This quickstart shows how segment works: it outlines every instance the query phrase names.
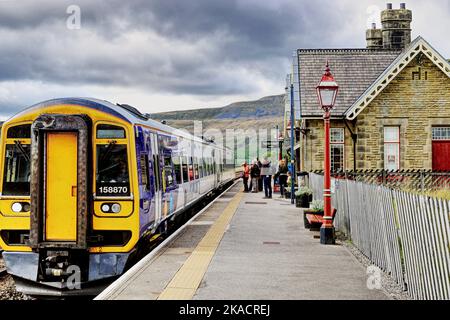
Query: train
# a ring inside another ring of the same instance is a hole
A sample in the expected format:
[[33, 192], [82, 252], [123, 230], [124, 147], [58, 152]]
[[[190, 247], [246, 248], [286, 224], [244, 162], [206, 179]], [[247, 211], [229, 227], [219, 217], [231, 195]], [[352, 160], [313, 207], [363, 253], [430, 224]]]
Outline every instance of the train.
[[154, 120], [134, 107], [91, 98], [61, 98], [41, 102], [23, 110], [3, 123], [0, 138], [1, 166], [0, 189], [0, 245], [8, 272], [14, 279], [18, 290], [31, 295], [71, 295], [75, 290], [88, 291], [97, 284], [121, 275], [154, 238], [167, 232], [171, 222], [175, 221], [214, 192], [222, 189], [236, 179], [233, 151], [214, 142], [171, 127]]

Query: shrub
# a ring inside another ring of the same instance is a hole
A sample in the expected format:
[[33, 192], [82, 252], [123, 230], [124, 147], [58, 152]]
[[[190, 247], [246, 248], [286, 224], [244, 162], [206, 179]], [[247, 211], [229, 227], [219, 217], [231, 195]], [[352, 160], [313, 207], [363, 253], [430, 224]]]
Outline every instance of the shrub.
[[323, 211], [324, 209], [324, 204], [322, 200], [313, 200], [311, 203], [311, 209], [314, 211]]
[[442, 190], [438, 190], [431, 192], [426, 193], [426, 195], [433, 197], [439, 198], [447, 200], [450, 200], [450, 190], [448, 189], [440, 189]]
[[300, 189], [299, 190], [295, 192], [295, 196], [298, 197], [304, 195], [308, 196], [312, 195], [312, 189], [309, 188], [304, 186], [305, 187], [300, 187]]

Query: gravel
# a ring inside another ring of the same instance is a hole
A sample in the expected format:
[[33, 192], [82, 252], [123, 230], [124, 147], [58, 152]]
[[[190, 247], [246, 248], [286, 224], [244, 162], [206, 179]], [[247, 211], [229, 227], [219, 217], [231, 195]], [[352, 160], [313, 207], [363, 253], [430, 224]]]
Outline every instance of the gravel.
[[[403, 290], [402, 286], [398, 285], [395, 281], [390, 275], [386, 273], [381, 270], [381, 283], [382, 289], [387, 296], [394, 300], [412, 300], [412, 298]], [[365, 267], [375, 265], [364, 255], [349, 241], [342, 237], [338, 237], [336, 242], [342, 245], [347, 248], [352, 255]]]
[[[25, 300], [30, 299], [21, 293], [16, 291], [15, 287], [15, 283], [10, 275], [5, 275], [7, 276], [0, 277], [0, 300]], [[0, 256], [0, 269], [4, 268], [4, 263], [2, 258]]]

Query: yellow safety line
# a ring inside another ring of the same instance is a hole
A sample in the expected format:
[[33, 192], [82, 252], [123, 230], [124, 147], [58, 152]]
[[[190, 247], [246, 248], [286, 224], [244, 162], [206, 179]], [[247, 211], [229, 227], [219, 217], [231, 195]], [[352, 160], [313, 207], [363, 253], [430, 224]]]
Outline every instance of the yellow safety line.
[[192, 253], [175, 275], [162, 293], [158, 296], [157, 300], [188, 300], [192, 299], [198, 288], [204, 276], [222, 238], [242, 199], [243, 193], [237, 193], [231, 200], [223, 212], [211, 227]]

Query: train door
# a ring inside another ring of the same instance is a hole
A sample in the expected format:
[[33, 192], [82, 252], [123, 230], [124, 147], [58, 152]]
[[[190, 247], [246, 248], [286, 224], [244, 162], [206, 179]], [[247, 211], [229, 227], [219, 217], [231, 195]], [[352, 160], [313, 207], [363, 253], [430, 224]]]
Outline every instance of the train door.
[[77, 132], [53, 132], [47, 134], [46, 145], [46, 169], [47, 171], [46, 184], [45, 237], [45, 241], [76, 241], [77, 231]]
[[[87, 198], [90, 192], [89, 185], [91, 178], [88, 168], [89, 140], [89, 129], [91, 125], [90, 119], [84, 116], [46, 114], [40, 116], [32, 123], [31, 167], [36, 169], [30, 176], [30, 192], [31, 200], [30, 229], [38, 231], [30, 233], [30, 246], [35, 249], [45, 247], [46, 245], [84, 249], [87, 247], [88, 212], [90, 212], [89, 202]], [[19, 144], [18, 149], [24, 149]]]
[[154, 189], [154, 193], [155, 215], [155, 220], [157, 224], [161, 220], [162, 212], [162, 186], [160, 158], [157, 135], [154, 133], [150, 134], [151, 146], [151, 153], [153, 166], [152, 167], [153, 171], [154, 185], [153, 183]]

